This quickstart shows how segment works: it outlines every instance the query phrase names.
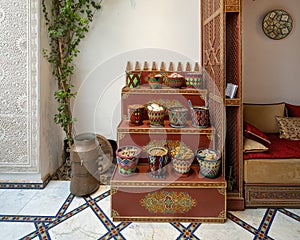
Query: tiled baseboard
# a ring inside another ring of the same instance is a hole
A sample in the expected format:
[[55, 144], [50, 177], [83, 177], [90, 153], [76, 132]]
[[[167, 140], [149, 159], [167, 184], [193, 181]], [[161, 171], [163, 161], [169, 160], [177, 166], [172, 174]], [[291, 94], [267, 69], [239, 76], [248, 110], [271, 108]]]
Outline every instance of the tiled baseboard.
[[52, 177], [48, 176], [41, 182], [19, 182], [21, 181], [15, 182], [10, 181], [8, 182], [0, 182], [0, 189], [42, 189], [46, 187], [49, 182], [50, 182], [51, 178]]

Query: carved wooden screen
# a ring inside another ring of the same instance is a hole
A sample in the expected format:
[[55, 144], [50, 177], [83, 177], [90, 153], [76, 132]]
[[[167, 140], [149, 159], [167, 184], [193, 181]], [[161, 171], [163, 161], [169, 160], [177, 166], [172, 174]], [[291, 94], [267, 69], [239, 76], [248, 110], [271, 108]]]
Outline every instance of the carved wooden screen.
[[[216, 130], [217, 135], [216, 148], [222, 152], [222, 156], [224, 156], [225, 123], [224, 86], [224, 69], [225, 65], [224, 58], [224, 21], [223, 0], [202, 0], [201, 3], [202, 27], [202, 56], [203, 72], [209, 92], [209, 107], [211, 120]], [[225, 176], [225, 165], [223, 160], [223, 173]]]

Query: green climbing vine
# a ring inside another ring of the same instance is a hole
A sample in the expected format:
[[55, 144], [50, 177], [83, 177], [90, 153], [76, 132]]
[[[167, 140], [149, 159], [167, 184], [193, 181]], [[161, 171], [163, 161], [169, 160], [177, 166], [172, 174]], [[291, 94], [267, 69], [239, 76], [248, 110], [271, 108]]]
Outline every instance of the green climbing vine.
[[86, 0], [42, 0], [42, 9], [48, 33], [50, 49], [43, 49], [44, 56], [52, 66], [52, 73], [57, 85], [57, 91], [53, 94], [58, 103], [57, 113], [54, 116], [55, 123], [60, 125], [64, 131], [70, 147], [73, 141], [73, 124], [75, 120], [72, 115], [71, 105], [71, 101], [76, 95], [78, 93], [73, 91], [72, 77], [74, 72], [74, 60], [80, 52], [78, 47], [82, 39], [84, 39], [89, 29], [90, 24], [93, 20], [95, 12], [101, 8], [102, 0], [98, 1]]

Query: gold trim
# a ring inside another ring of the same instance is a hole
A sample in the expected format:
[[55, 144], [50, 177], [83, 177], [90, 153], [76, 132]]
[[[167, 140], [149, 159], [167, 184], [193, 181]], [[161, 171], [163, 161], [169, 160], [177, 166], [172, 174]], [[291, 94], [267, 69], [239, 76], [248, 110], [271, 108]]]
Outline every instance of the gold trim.
[[112, 209], [111, 210], [111, 217], [113, 218], [120, 217], [120, 215], [116, 210]]
[[225, 100], [226, 104], [226, 106], [240, 106], [240, 101], [241, 103], [240, 98], [236, 98], [234, 99], [227, 99]]
[[112, 196], [118, 192], [119, 187], [115, 186], [111, 186], [110, 189], [110, 195]]
[[217, 189], [224, 188], [224, 192], [226, 192], [226, 182], [212, 183], [208, 183], [192, 182], [194, 183], [188, 182], [148, 182], [150, 181], [136, 182], [116, 181], [112, 180], [111, 183], [111, 187], [134, 187], [138, 188], [139, 187], [143, 188], [148, 187], [155, 187], [174, 188], [192, 188], [190, 189], [197, 188], [212, 188]]
[[165, 217], [117, 217], [113, 218], [113, 221], [124, 222], [129, 222], [133, 221], [138, 222], [190, 222], [209, 223], [224, 223], [226, 220], [226, 218], [208, 217], [209, 218], [199, 217], [186, 217], [188, 218], [181, 217], [183, 218], [177, 217], [178, 218], [169, 217], [163, 218]]
[[225, 196], [226, 194], [226, 188], [217, 188], [218, 191], [221, 195]]
[[117, 135], [118, 137], [118, 143], [120, 141], [125, 137], [126, 133], [120, 132], [118, 131]]
[[238, 0], [226, 0], [225, 5], [225, 12], [240, 12], [240, 1]]
[[225, 11], [228, 12], [240, 12], [240, 7], [238, 6], [226, 6], [226, 7]]
[[193, 95], [197, 94], [202, 96], [203, 95], [207, 95], [208, 92], [207, 89], [196, 89], [188, 88], [184, 89], [166, 88], [158, 89], [140, 88], [123, 88], [122, 91], [122, 97], [127, 94], [126, 99], [128, 96], [130, 92], [130, 95], [141, 94], [146, 94], [144, 93], [151, 94], [156, 94], [154, 95], [161, 94], [185, 94], [189, 95], [189, 94]]
[[218, 216], [219, 218], [226, 219], [226, 211], [224, 210], [222, 210], [219, 214]]

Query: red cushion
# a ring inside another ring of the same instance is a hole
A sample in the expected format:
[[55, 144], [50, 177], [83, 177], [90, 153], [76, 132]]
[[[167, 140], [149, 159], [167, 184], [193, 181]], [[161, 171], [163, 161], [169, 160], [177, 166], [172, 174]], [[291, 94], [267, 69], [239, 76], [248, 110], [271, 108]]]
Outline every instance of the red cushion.
[[273, 133], [272, 134], [268, 133], [267, 135], [268, 137], [272, 143], [269, 147], [269, 151], [267, 152], [253, 153], [244, 153], [244, 159], [281, 159], [296, 158], [300, 158], [300, 140], [296, 140], [282, 139], [279, 136], [279, 134]]
[[300, 117], [300, 106], [289, 104], [286, 103], [286, 107], [288, 111], [288, 116], [291, 117]]
[[271, 144], [271, 142], [267, 136], [260, 130], [251, 124], [246, 122], [244, 122], [244, 136], [248, 138], [266, 145]]

